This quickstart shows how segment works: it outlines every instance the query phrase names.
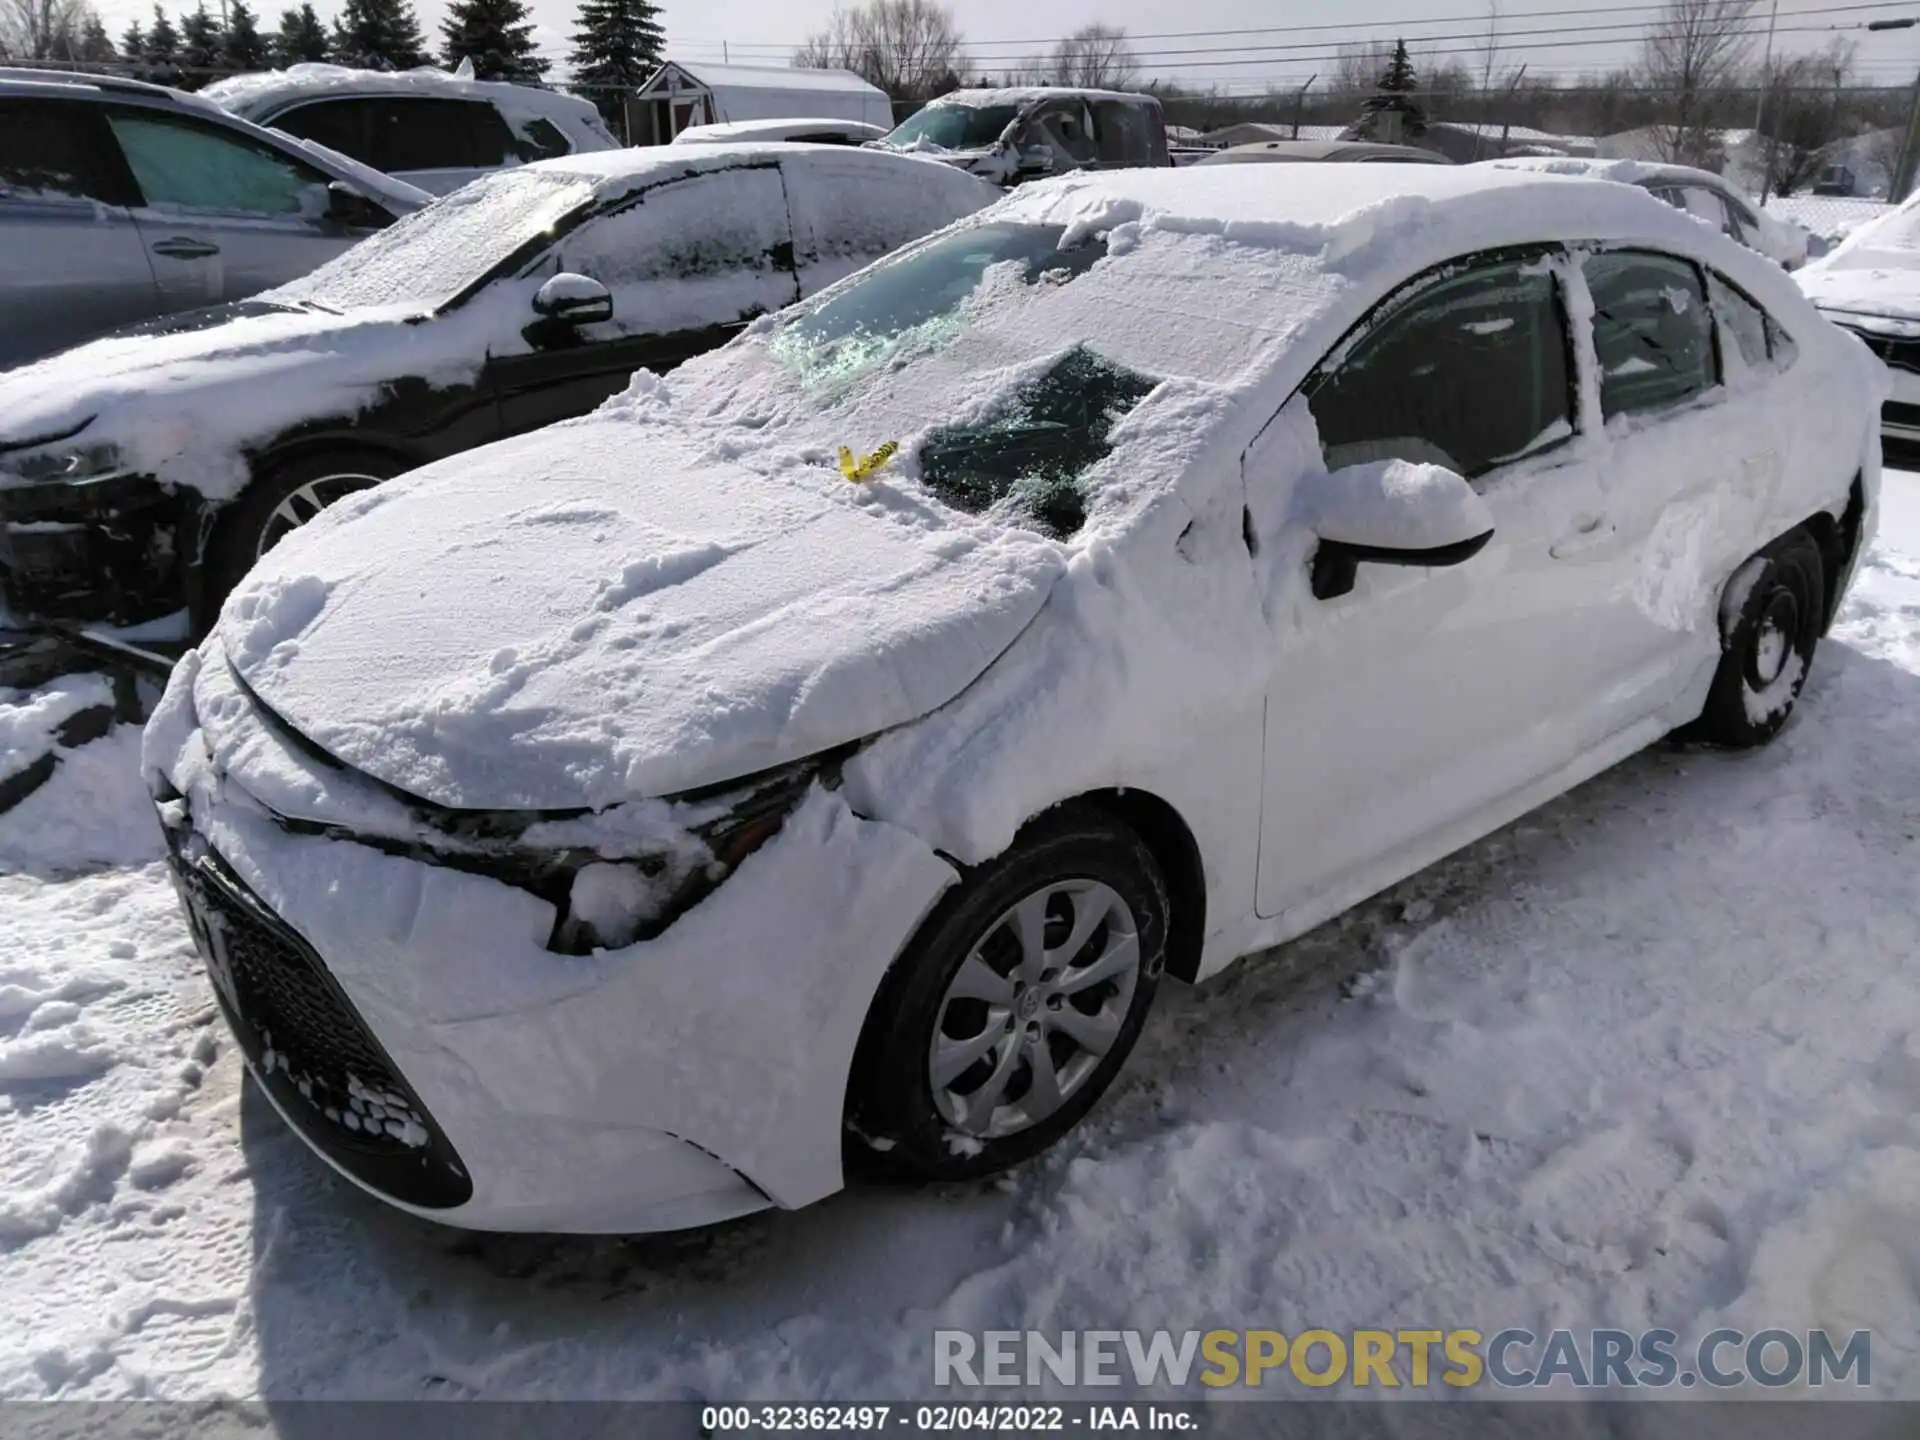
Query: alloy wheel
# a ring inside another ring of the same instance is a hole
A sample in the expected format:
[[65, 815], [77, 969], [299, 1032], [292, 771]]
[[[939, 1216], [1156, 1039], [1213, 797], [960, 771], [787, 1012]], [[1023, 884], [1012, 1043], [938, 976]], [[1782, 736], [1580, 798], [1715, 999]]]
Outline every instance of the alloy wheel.
[[256, 561], [293, 530], [306, 524], [323, 509], [348, 495], [370, 488], [380, 483], [379, 477], [357, 473], [343, 473], [319, 477], [295, 487], [271, 511], [257, 538], [254, 555]]
[[1077, 878], [1039, 888], [1009, 907], [986, 931], [953, 976], [942, 999], [927, 1062], [931, 1093], [942, 1119], [960, 1133], [997, 1139], [1026, 1130], [1054, 1113], [1087, 1082], [1121, 1033], [1142, 971], [1138, 922], [1127, 902], [1108, 884]]

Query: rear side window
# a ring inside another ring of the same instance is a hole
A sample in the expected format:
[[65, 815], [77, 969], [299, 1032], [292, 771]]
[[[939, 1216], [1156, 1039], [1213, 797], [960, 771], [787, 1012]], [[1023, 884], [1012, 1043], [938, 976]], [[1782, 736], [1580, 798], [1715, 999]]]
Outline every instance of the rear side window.
[[1094, 163], [1098, 157], [1097, 148], [1089, 130], [1085, 105], [1078, 101], [1055, 101], [1042, 106], [1029, 121], [1028, 131], [1035, 141], [1048, 147], [1056, 155], [1056, 168], [1067, 169]]
[[1153, 162], [1154, 152], [1152, 134], [1156, 120], [1137, 104], [1123, 101], [1097, 101], [1094, 106], [1098, 158], [1102, 163], [1119, 166], [1144, 166]]
[[1328, 470], [1389, 459], [1438, 464], [1470, 479], [1511, 461], [1540, 452], [1571, 437], [1573, 407], [1568, 333], [1554, 278], [1537, 264], [1519, 261], [1493, 263], [1429, 283], [1380, 319], [1309, 392]]
[[807, 294], [980, 207], [980, 186], [959, 172], [856, 149], [831, 153], [795, 152], [781, 157], [796, 254]]
[[1722, 354], [1737, 353], [1747, 369], [1766, 368], [1771, 356], [1773, 330], [1765, 313], [1741, 292], [1717, 274], [1711, 274], [1710, 285], [1714, 313], [1722, 328]]
[[148, 206], [189, 210], [206, 210], [258, 215], [318, 214], [325, 207], [326, 177], [247, 137], [169, 115], [127, 111], [110, 112], [108, 121]]
[[114, 187], [108, 181], [107, 168], [94, 143], [98, 131], [80, 107], [54, 101], [0, 101], [0, 200], [71, 199], [112, 200]]
[[522, 160], [531, 161], [563, 156], [572, 152], [564, 133], [551, 121], [542, 116], [521, 122], [516, 140], [515, 149]]
[[1691, 263], [1656, 253], [1621, 251], [1589, 256], [1583, 264], [1594, 307], [1594, 342], [1601, 373], [1601, 398], [1604, 417], [1657, 412], [1689, 401], [1712, 387], [1717, 380], [1713, 325], [1698, 271]]

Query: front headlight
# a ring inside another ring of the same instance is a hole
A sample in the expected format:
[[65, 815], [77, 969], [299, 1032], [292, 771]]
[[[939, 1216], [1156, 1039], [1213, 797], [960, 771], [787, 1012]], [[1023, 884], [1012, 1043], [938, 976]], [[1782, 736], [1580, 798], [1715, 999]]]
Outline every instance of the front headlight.
[[49, 482], [90, 483], [117, 477], [127, 472], [120, 447], [110, 443], [100, 443], [66, 450], [44, 452], [9, 462], [8, 467], [29, 482]]
[[[615, 949], [657, 936], [716, 889], [749, 856], [776, 834], [816, 780], [836, 786], [843, 752], [783, 767], [748, 780], [678, 798], [674, 803], [692, 822], [644, 844], [568, 850], [562, 864], [571, 874], [547, 948], [560, 954], [583, 955], [601, 949]], [[523, 843], [552, 842], [578, 827], [603, 825], [603, 816], [551, 823], [532, 828], [523, 838]], [[636, 852], [610, 856], [608, 849]]]

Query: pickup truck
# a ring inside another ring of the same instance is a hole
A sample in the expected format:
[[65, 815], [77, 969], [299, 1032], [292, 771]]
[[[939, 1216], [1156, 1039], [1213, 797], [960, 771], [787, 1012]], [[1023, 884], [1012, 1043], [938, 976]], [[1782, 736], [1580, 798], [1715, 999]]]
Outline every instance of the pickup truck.
[[1061, 87], [956, 90], [933, 100], [872, 145], [934, 157], [998, 184], [1011, 186], [1033, 179], [1080, 169], [1163, 167], [1172, 165], [1160, 103], [1153, 95]]

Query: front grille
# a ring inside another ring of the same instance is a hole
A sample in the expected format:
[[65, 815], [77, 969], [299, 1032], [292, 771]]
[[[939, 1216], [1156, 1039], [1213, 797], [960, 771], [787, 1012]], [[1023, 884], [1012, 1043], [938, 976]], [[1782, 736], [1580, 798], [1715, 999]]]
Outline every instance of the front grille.
[[1920, 372], [1920, 337], [1895, 337], [1842, 323], [1842, 327], [1859, 337], [1882, 362], [1890, 367]]
[[223, 1014], [257, 1076], [305, 1139], [363, 1184], [404, 1203], [430, 1209], [453, 1208], [471, 1198], [472, 1183], [453, 1148], [311, 947], [260, 902], [215, 854], [185, 857], [177, 851], [170, 857], [186, 911]]

